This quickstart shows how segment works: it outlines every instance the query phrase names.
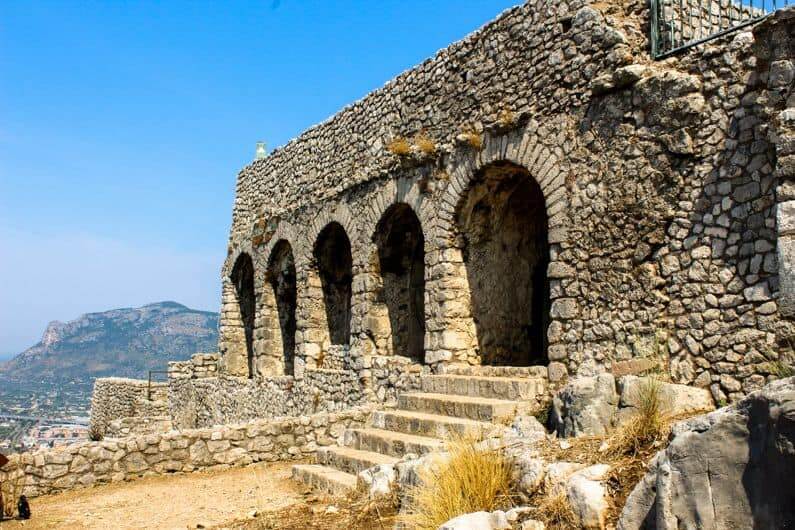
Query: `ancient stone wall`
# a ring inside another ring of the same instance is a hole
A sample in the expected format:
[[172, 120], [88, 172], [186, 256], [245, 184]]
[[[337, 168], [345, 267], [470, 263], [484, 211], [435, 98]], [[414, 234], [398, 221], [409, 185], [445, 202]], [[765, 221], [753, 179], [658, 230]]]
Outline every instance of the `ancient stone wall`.
[[192, 379], [196, 379], [217, 376], [219, 372], [219, 355], [215, 353], [196, 353], [188, 361], [168, 362], [168, 380], [185, 378]]
[[0, 472], [0, 485], [5, 493], [13, 485], [22, 487], [22, 493], [32, 497], [105, 483], [132, 480], [138, 477], [241, 466], [257, 462], [301, 459], [313, 455], [317, 447], [339, 444], [346, 428], [363, 427], [370, 409], [360, 408], [337, 413], [321, 413], [309, 416], [271, 419], [207, 429], [173, 431], [92, 442], [83, 442], [59, 448], [12, 455], [9, 462]]
[[363, 404], [366, 400], [357, 372], [347, 370], [314, 369], [306, 370], [301, 378], [286, 376], [260, 377], [248, 379], [224, 375], [217, 377], [197, 379], [178, 378], [170, 381], [169, 392], [170, 415], [176, 428], [208, 427], [257, 419], [317, 413], [321, 411], [337, 411]]
[[147, 381], [123, 378], [100, 378], [95, 381], [91, 404], [90, 427], [92, 432], [103, 436], [113, 420], [130, 417], [141, 417], [162, 415], [166, 413], [167, 384], [153, 382], [150, 387]]
[[[770, 19], [750, 31], [728, 35], [663, 62], [650, 61], [648, 35], [649, 13], [646, 2], [587, 4], [580, 1], [553, 3], [532, 0], [503, 14], [496, 20], [239, 172], [228, 256], [222, 273], [223, 303], [220, 346], [223, 370], [229, 375], [263, 377], [280, 373], [288, 356], [268, 332], [275, 319], [267, 262], [287, 243], [293, 251], [296, 284], [294, 374], [322, 366], [330, 351], [345, 351], [345, 367], [358, 372], [371, 365], [370, 357], [399, 355], [420, 358], [404, 337], [421, 289], [424, 316], [422, 361], [438, 372], [453, 364], [543, 365], [553, 383], [571, 374], [591, 374], [632, 358], [653, 357], [667, 362], [673, 380], [711, 388], [715, 400], [736, 400], [775, 376], [780, 361], [789, 363], [788, 316], [779, 312], [780, 270], [791, 268], [778, 246], [776, 181], [789, 169], [776, 156], [789, 145], [770, 132], [773, 124], [787, 125], [789, 88], [780, 85], [792, 72], [792, 50], [776, 45]], [[384, 269], [384, 241], [389, 239], [389, 216], [398, 208], [412, 210], [422, 230], [424, 283], [402, 274], [411, 246], [398, 246]], [[244, 308], [233, 271], [248, 260], [253, 264], [255, 311], [251, 343], [252, 369], [247, 369]], [[395, 288], [394, 263], [403, 284]], [[327, 246], [330, 232], [339, 244]]]

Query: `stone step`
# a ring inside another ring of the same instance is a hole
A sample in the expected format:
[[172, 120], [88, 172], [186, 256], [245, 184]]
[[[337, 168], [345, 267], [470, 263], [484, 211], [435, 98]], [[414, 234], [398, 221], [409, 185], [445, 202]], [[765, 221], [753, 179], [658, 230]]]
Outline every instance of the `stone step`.
[[376, 452], [395, 457], [401, 457], [408, 454], [422, 455], [442, 448], [443, 442], [439, 439], [402, 433], [374, 428], [364, 428], [362, 429], [347, 429], [344, 436], [345, 446], [361, 450]]
[[342, 471], [356, 475], [360, 472], [376, 465], [385, 464], [393, 464], [398, 461], [398, 458], [376, 452], [357, 449], [349, 447], [332, 446], [319, 448], [317, 452], [317, 459], [319, 464], [335, 468]]
[[357, 478], [355, 475], [322, 465], [294, 465], [292, 468], [292, 475], [293, 479], [303, 483], [315, 490], [321, 491], [335, 496], [346, 494], [356, 488], [357, 482]]
[[430, 375], [421, 377], [422, 391], [426, 393], [445, 394], [508, 400], [536, 400], [547, 392], [547, 380], [539, 377], [528, 378], [480, 376], [456, 375]]
[[510, 423], [517, 413], [527, 412], [527, 402], [435, 393], [410, 393], [398, 395], [398, 408], [405, 411], [412, 411], [443, 415], [495, 423]]
[[534, 377], [548, 378], [548, 368], [542, 365], [528, 366], [501, 366], [479, 365], [466, 365], [456, 364], [443, 367], [441, 373], [452, 375], [498, 377], [533, 378]]
[[445, 439], [451, 436], [472, 436], [479, 437], [488, 431], [493, 425], [469, 419], [420, 412], [393, 410], [374, 411], [372, 419], [372, 426], [376, 428], [409, 434]]

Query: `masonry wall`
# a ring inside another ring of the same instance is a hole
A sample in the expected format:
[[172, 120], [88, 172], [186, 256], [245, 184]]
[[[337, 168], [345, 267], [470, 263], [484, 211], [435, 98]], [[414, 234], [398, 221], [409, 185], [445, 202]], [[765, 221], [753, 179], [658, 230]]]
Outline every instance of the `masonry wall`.
[[214, 378], [172, 380], [169, 389], [170, 414], [177, 428], [205, 427], [278, 416], [313, 414], [322, 411], [337, 411], [363, 404], [366, 400], [356, 372], [351, 371], [316, 369], [307, 371], [298, 379], [288, 376], [259, 377], [251, 379], [222, 375]]
[[[322, 365], [330, 346], [313, 246], [328, 223], [340, 223], [350, 240], [353, 263], [351, 336], [346, 362], [356, 371], [376, 356], [402, 355], [389, 349], [391, 329], [383, 298], [374, 237], [381, 217], [396, 203], [409, 205], [418, 217], [424, 234], [425, 363], [437, 371], [454, 364], [479, 365], [495, 357], [481, 348], [482, 323], [475, 318], [467, 268], [468, 250], [456, 217], [476, 175], [506, 162], [524, 169], [541, 188], [548, 225], [549, 311], [544, 352], [537, 352], [553, 382], [572, 374], [590, 374], [635, 357], [664, 357], [674, 381], [710, 387], [716, 400], [735, 400], [777, 375], [778, 366], [792, 364], [790, 314], [780, 312], [781, 272], [791, 268], [789, 255], [778, 249], [777, 203], [785, 196], [776, 191], [793, 172], [780, 154], [790, 148], [773, 133], [791, 100], [792, 49], [777, 43], [791, 42], [791, 8], [748, 31], [733, 34], [661, 63], [649, 60], [647, 2], [587, 5], [583, 2], [548, 3], [539, 0], [508, 10], [492, 22], [260, 160], [241, 170], [238, 179], [228, 257], [222, 274], [223, 296], [220, 345], [223, 371], [232, 376], [248, 376], [240, 354], [240, 322], [236, 294], [229, 284], [229, 273], [242, 255], [254, 262], [256, 307], [252, 356], [279, 358], [280, 351], [268, 345], [262, 323], [273, 316], [267, 304], [266, 264], [276, 244], [286, 240], [293, 250], [296, 272], [296, 375]], [[412, 146], [406, 155], [389, 148], [397, 138]]]
[[338, 413], [320, 413], [315, 415], [273, 419], [206, 429], [181, 430], [74, 444], [61, 448], [11, 455], [9, 463], [0, 470], [0, 484], [3, 494], [8, 494], [11, 487], [21, 488], [21, 493], [32, 497], [105, 483], [132, 480], [140, 477], [225, 468], [266, 461], [294, 460], [311, 457], [319, 446], [328, 446], [340, 443], [345, 429], [363, 427], [370, 411], [366, 407]]
[[153, 416], [166, 414], [167, 410], [166, 402], [168, 389], [168, 384], [154, 382], [149, 386], [149, 381], [114, 377], [112, 378], [100, 378], [95, 381], [91, 403], [90, 430], [94, 433], [101, 436], [106, 434], [111, 422], [125, 418]]

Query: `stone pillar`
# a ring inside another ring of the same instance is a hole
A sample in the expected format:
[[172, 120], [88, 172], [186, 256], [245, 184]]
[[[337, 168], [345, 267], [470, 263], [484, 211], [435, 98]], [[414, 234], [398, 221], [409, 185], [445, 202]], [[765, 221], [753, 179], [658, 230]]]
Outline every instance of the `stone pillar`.
[[223, 277], [222, 282], [222, 305], [219, 323], [219, 350], [223, 359], [223, 371], [230, 375], [246, 377], [248, 373], [245, 334], [234, 285], [228, 277]]

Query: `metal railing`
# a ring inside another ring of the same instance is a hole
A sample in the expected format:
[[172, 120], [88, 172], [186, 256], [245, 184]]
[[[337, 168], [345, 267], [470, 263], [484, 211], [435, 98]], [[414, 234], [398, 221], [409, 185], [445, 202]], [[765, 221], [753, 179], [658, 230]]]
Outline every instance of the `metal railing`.
[[147, 398], [148, 401], [151, 401], [152, 387], [152, 374], [168, 374], [168, 370], [149, 370], [148, 375]]
[[651, 0], [651, 22], [650, 26], [652, 55], [655, 59], [661, 59], [680, 51], [738, 30], [759, 21], [775, 10], [790, 5], [791, 0]]

